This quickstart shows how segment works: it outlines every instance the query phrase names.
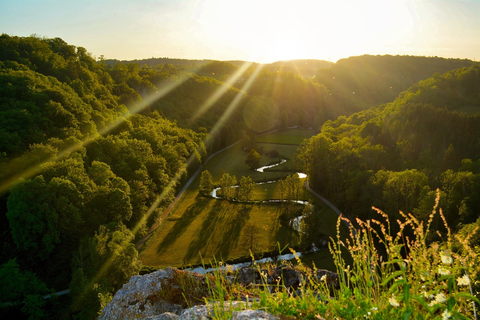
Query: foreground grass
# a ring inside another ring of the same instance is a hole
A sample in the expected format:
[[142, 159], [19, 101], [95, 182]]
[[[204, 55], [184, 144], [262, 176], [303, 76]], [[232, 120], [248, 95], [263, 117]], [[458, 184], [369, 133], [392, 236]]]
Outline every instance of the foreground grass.
[[[351, 228], [350, 238], [343, 242], [339, 234], [341, 219], [337, 222], [338, 237], [332, 239], [330, 249], [335, 258], [335, 264], [339, 278], [338, 286], [332, 287], [328, 277], [315, 277], [316, 272], [312, 272], [300, 262], [296, 268], [304, 274], [303, 284], [295, 291], [286, 288], [281, 278], [276, 284], [267, 286], [268, 266], [256, 266], [263, 280], [263, 284], [244, 287], [225, 280], [225, 272], [218, 270], [206, 276], [208, 289], [202, 292], [204, 301], [211, 304], [215, 319], [230, 319], [232, 314], [231, 305], [240, 297], [253, 297], [241, 308], [260, 309], [279, 316], [283, 319], [409, 319], [477, 319], [476, 311], [480, 302], [473, 292], [474, 286], [477, 290], [479, 254], [469, 246], [468, 238], [452, 237], [442, 212], [437, 208], [438, 198], [437, 203], [427, 223], [419, 221], [412, 215], [403, 215], [404, 219], [398, 221], [400, 230], [397, 234], [391, 234], [389, 217], [378, 209], [379, 218], [366, 221], [357, 220], [358, 228]], [[444, 242], [427, 244], [426, 240], [431, 232], [430, 227], [435, 215], [440, 215], [444, 221], [447, 235]], [[342, 248], [347, 250], [353, 261], [347, 265], [341, 253]], [[189, 285], [183, 289], [190, 292], [193, 288]], [[379, 248], [385, 253], [380, 255]]]

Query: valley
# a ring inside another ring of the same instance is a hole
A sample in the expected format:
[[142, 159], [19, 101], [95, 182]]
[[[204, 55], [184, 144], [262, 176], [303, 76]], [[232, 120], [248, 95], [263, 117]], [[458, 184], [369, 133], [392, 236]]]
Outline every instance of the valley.
[[[300, 245], [300, 234], [290, 227], [280, 224], [280, 217], [285, 209], [283, 203], [261, 203], [273, 199], [278, 199], [278, 183], [256, 184], [252, 203], [242, 203], [203, 196], [199, 193], [199, 184], [200, 176], [199, 174], [162, 223], [140, 251], [140, 258], [145, 265], [152, 267], [174, 266], [181, 267], [194, 266], [215, 261], [251, 261], [250, 251], [257, 257], [270, 254], [285, 246], [296, 247]], [[240, 143], [211, 158], [202, 169], [211, 172], [214, 180], [218, 180], [223, 172], [238, 176], [251, 176], [255, 182], [280, 180], [295, 172], [295, 152], [303, 140], [313, 135], [313, 130], [288, 129], [290, 130], [258, 136], [256, 146], [262, 153], [269, 154], [271, 150], [276, 150], [280, 158], [289, 160], [264, 172], [253, 171], [245, 163], [247, 152], [243, 150]], [[300, 200], [306, 200], [320, 207], [321, 222], [318, 232], [328, 237], [335, 237], [335, 226], [338, 215], [305, 190], [301, 190]], [[328, 249], [304, 257], [310, 265], [313, 260], [318, 267], [334, 270], [333, 260]], [[260, 165], [266, 165], [277, 160], [262, 155]], [[300, 210], [304, 205], [296, 205]]]
[[[0, 263], [1, 317], [18, 318], [95, 319], [121, 287], [136, 275], [167, 267], [187, 268], [217, 261], [232, 263], [284, 253], [291, 248], [303, 253], [318, 248], [322, 250], [303, 255], [294, 267], [327, 269], [338, 273], [339, 291], [327, 293], [336, 298], [323, 305], [314, 294], [309, 302], [286, 296], [295, 316], [306, 312], [312, 317], [367, 318], [374, 307], [378, 309], [378, 318], [402, 318], [413, 313], [424, 318], [434, 318], [445, 312], [473, 315], [472, 302], [479, 296], [480, 230], [480, 64], [472, 60], [414, 56], [366, 55], [342, 59], [334, 63], [300, 60], [269, 64], [244, 62], [209, 61], [195, 66], [195, 62], [147, 58], [142, 66], [134, 62], [111, 62], [93, 57], [85, 48], [72, 45], [59, 38], [0, 35]], [[428, 298], [433, 295], [449, 295], [449, 306]], [[276, 310], [277, 303], [264, 302], [263, 308], [283, 315], [285, 310]], [[54, 299], [42, 298], [67, 288], [69, 293]], [[302, 216], [301, 233], [292, 221]], [[338, 220], [338, 212], [345, 212], [350, 220]], [[285, 161], [260, 172], [252, 169], [276, 164]], [[323, 249], [328, 240], [332, 250]], [[215, 187], [217, 198], [210, 197]]]

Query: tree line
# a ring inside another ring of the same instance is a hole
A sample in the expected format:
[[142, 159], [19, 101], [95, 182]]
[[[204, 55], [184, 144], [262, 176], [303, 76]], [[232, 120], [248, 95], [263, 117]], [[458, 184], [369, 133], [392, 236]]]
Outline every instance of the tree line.
[[[0, 257], [1, 303], [12, 303], [12, 308], [2, 308], [1, 312], [23, 311], [32, 318], [53, 318], [75, 314], [77, 318], [96, 318], [96, 313], [118, 288], [142, 268], [133, 243], [146, 232], [147, 228], [173, 199], [176, 185], [187, 170], [187, 159], [191, 158], [192, 169], [199, 166], [207, 153], [204, 142], [208, 134], [180, 127], [153, 109], [134, 114], [130, 113], [131, 108], [143, 101], [143, 91], [152, 92], [158, 90], [153, 81], [175, 77], [175, 70], [163, 69], [155, 73], [144, 72], [136, 66], [109, 68], [100, 60], [99, 64], [84, 48], [71, 45], [58, 38], [14, 37], [3, 34], [0, 38], [0, 130], [1, 231], [2, 249]], [[59, 305], [44, 299], [42, 295], [69, 287], [73, 290], [66, 303]]]
[[[476, 63], [468, 68], [457, 69], [442, 75], [436, 75], [414, 86], [399, 96], [394, 102], [354, 114], [348, 117], [343, 116], [334, 121], [328, 121], [322, 126], [321, 133], [305, 142], [299, 151], [311, 186], [331, 200], [344, 212], [363, 219], [378, 218], [370, 207], [374, 206], [383, 210], [391, 217], [400, 217], [399, 210], [413, 214], [415, 218], [426, 222], [429, 218], [434, 203], [437, 187], [441, 190], [441, 206], [448, 224], [458, 233], [479, 224], [479, 197], [480, 180], [478, 162], [480, 158], [479, 131], [480, 115], [476, 113], [467, 114], [451, 111], [466, 104], [473, 109], [480, 106], [478, 95], [473, 93], [469, 86], [477, 84], [480, 79], [480, 66]], [[444, 223], [439, 219], [434, 222], [434, 227], [441, 231]], [[440, 85], [442, 93], [440, 97], [431, 91], [437, 92]], [[458, 101], [453, 108], [448, 101]]]

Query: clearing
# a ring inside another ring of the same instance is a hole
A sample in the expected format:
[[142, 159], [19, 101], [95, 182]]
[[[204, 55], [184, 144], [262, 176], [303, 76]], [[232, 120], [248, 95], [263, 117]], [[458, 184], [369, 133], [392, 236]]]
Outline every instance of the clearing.
[[[280, 223], [279, 217], [285, 209], [281, 203], [241, 203], [205, 197], [199, 194], [199, 174], [172, 210], [169, 216], [155, 231], [140, 251], [140, 258], [145, 265], [150, 267], [183, 266], [196, 265], [216, 260], [227, 261], [250, 258], [250, 251], [255, 253], [270, 252], [278, 248], [277, 242], [283, 247], [286, 245], [293, 246], [300, 244], [300, 234], [291, 228]], [[252, 171], [244, 162], [247, 154], [238, 143], [237, 145], [215, 156], [205, 165], [204, 170], [209, 170], [216, 182], [224, 171], [236, 176], [238, 180], [243, 176], [250, 176], [257, 182], [282, 179], [292, 174], [293, 160], [274, 168], [279, 171], [262, 172]], [[265, 152], [276, 149], [282, 158], [294, 159], [294, 153], [303, 139], [313, 136], [313, 130], [288, 130], [288, 131], [269, 134], [258, 138], [269, 143], [257, 143], [257, 150]], [[326, 235], [336, 237], [335, 227], [338, 215], [305, 190], [301, 198], [312, 202], [321, 209], [322, 221], [318, 231]], [[332, 258], [327, 249], [313, 254], [303, 256], [302, 258], [309, 266], [313, 260], [317, 267], [333, 270], [334, 266]], [[259, 201], [278, 198], [275, 190], [277, 183], [256, 185], [255, 200]], [[262, 155], [261, 166], [279, 161]], [[276, 144], [271, 141], [281, 141], [296, 142], [296, 145]], [[297, 205], [300, 209], [303, 205]]]

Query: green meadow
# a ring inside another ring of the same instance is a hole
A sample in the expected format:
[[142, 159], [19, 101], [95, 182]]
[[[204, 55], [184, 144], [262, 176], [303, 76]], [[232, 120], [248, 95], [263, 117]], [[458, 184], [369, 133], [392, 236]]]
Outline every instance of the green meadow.
[[305, 139], [309, 138], [315, 134], [313, 130], [309, 129], [291, 129], [284, 131], [280, 131], [260, 136], [257, 137], [256, 141], [260, 143], [268, 143], [283, 144], [300, 145], [303, 141]]
[[[264, 200], [278, 199], [276, 190], [278, 182], [257, 185], [255, 189], [254, 203], [241, 203], [210, 198], [199, 194], [199, 174], [172, 210], [169, 216], [155, 231], [140, 251], [140, 258], [145, 265], [155, 267], [196, 265], [216, 260], [228, 261], [250, 257], [250, 251], [255, 253], [270, 252], [275, 250], [279, 247], [300, 245], [300, 233], [287, 226], [281, 225], [279, 217], [285, 209], [285, 204], [277, 203], [260, 203]], [[203, 170], [209, 170], [216, 182], [224, 171], [239, 178], [250, 175], [256, 182], [282, 179], [295, 172], [286, 170], [293, 165], [290, 160], [274, 169], [283, 167], [282, 171], [265, 172], [263, 173], [251, 170], [244, 162], [247, 154], [239, 144], [213, 157], [205, 166]], [[315, 203], [321, 209], [322, 221], [318, 231], [330, 237], [335, 237], [336, 233], [335, 227], [338, 216], [330, 209], [304, 189], [299, 198]], [[318, 268], [334, 269], [334, 263], [328, 250], [304, 256], [305, 263], [310, 264], [313, 260]], [[265, 152], [273, 149], [278, 151], [282, 158], [292, 159], [299, 145], [287, 145], [257, 143], [257, 147]], [[267, 165], [279, 161], [262, 155], [260, 165]], [[307, 135], [305, 130], [288, 130], [294, 138]], [[279, 133], [263, 136], [264, 137], [272, 136], [272, 141], [279, 138]], [[304, 205], [297, 204], [299, 211]]]

